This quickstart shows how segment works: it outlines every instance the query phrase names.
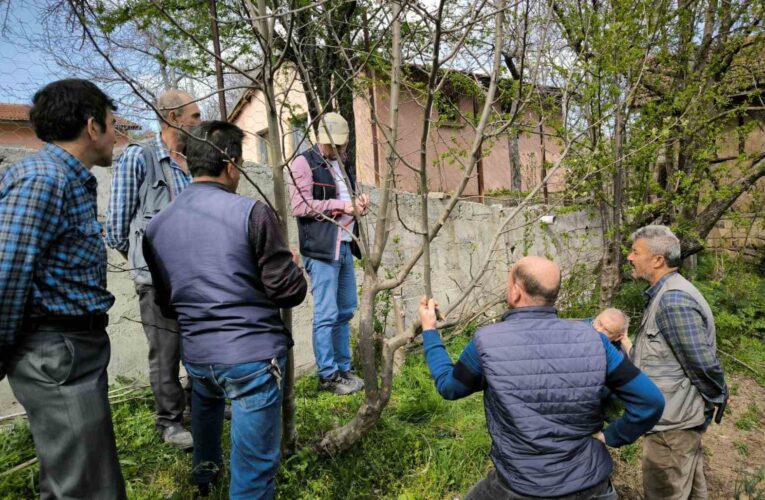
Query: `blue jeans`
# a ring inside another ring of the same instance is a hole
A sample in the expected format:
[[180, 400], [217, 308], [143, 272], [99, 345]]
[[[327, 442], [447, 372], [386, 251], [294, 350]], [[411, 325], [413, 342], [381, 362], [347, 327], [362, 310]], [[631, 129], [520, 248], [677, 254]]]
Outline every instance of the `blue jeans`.
[[211, 483], [222, 465], [221, 437], [223, 428], [225, 398], [232, 400], [230, 469], [231, 473], [230, 499], [272, 499], [275, 495], [274, 480], [280, 461], [281, 413], [282, 394], [281, 375], [285, 368], [286, 355], [277, 359], [232, 365], [183, 363], [192, 380], [192, 431], [194, 440], [192, 480], [197, 484]]
[[305, 267], [311, 279], [311, 288], [314, 304], [313, 329], [313, 347], [316, 360], [318, 375], [323, 378], [328, 378], [338, 371], [349, 371], [351, 367], [350, 338], [350, 328], [349, 323], [357, 306], [357, 291], [350, 243], [341, 243], [339, 260], [325, 260], [303, 257]]

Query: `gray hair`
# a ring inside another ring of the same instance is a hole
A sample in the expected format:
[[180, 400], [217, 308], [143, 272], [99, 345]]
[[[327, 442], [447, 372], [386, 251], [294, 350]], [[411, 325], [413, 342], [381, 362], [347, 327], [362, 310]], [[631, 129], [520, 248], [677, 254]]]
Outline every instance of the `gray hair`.
[[663, 256], [669, 267], [674, 268], [679, 267], [681, 263], [681, 249], [680, 242], [676, 235], [666, 226], [662, 225], [648, 225], [637, 230], [632, 234], [630, 239], [634, 242], [640, 239], [645, 240], [652, 254]]
[[185, 92], [176, 90], [171, 90], [163, 93], [157, 99], [156, 107], [160, 115], [159, 120], [161, 125], [165, 125], [165, 120], [167, 120], [170, 112], [175, 111], [177, 116], [183, 114], [185, 105], [187, 104], [191, 97]]

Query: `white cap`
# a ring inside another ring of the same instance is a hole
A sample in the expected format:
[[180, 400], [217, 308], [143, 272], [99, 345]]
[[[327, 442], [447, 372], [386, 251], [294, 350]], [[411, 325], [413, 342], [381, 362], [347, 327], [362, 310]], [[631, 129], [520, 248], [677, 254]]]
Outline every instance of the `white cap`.
[[348, 141], [349, 135], [349, 129], [347, 121], [338, 113], [330, 112], [318, 120], [318, 131], [317, 144], [334, 144], [337, 146], [345, 145]]

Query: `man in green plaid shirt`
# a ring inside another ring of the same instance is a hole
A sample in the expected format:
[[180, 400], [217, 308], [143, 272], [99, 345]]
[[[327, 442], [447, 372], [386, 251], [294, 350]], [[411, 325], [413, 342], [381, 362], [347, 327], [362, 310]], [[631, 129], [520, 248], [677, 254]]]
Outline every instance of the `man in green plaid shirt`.
[[678, 273], [681, 262], [680, 242], [670, 229], [664, 226], [654, 225], [641, 228], [632, 235], [632, 246], [628, 259], [633, 269], [633, 277], [647, 281], [651, 286], [645, 291], [646, 305], [642, 321], [631, 354], [634, 363], [650, 377], [663, 393], [665, 400], [665, 409], [658, 423], [646, 437], [644, 442], [643, 473], [645, 499], [669, 499], [708, 498], [703, 469], [702, 435], [711, 421], [716, 406], [718, 423], [727, 398], [727, 390], [722, 369], [716, 354], [716, 334], [713, 314], [707, 302], [696, 287]]

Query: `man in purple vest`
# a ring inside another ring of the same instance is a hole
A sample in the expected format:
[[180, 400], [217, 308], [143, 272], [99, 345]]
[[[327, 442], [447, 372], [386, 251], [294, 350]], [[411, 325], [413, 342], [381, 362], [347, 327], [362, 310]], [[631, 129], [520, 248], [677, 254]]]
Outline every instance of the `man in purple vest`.
[[[496, 467], [467, 493], [466, 499], [505, 499], [558, 498], [572, 500], [617, 498], [609, 479], [613, 465], [605, 445], [616, 447], [632, 443], [654, 425], [662, 413], [664, 401], [658, 388], [626, 358], [613, 347], [606, 336], [597, 332], [586, 322], [558, 318], [554, 306], [560, 287], [560, 270], [556, 264], [542, 257], [524, 257], [509, 272], [507, 301], [511, 309], [501, 322], [479, 329], [464, 350], [456, 364], [452, 363], [436, 329], [436, 302], [422, 298], [420, 310], [426, 359], [438, 392], [446, 399], [455, 400], [483, 390], [487, 425], [492, 438], [491, 457]], [[601, 394], [606, 387], [625, 402], [625, 414], [603, 430]]]
[[153, 279], [158, 304], [166, 314], [177, 317], [181, 335], [184, 366], [192, 379], [193, 479], [204, 494], [222, 466], [221, 440], [225, 398], [232, 400], [230, 473], [230, 499], [274, 498], [274, 477], [280, 461], [282, 378], [287, 352], [294, 343], [280, 316], [280, 308], [293, 308], [304, 300], [307, 289], [305, 278], [296, 264], [272, 209], [264, 203], [235, 194], [240, 178], [243, 132], [231, 123], [213, 121], [203, 123], [193, 130], [187, 146], [187, 160], [194, 182], [148, 224], [143, 245], [145, 258]]
[[356, 215], [363, 215], [370, 203], [366, 194], [356, 195], [355, 169], [345, 154], [350, 130], [345, 119], [337, 113], [327, 113], [320, 121], [316, 145], [296, 158], [291, 165], [289, 185], [292, 214], [297, 217], [300, 251], [311, 280], [311, 289], [314, 301], [313, 334], [312, 338], [319, 380], [318, 389], [341, 395], [351, 394], [364, 388], [362, 380], [351, 371], [350, 332], [349, 324], [357, 305], [357, 293], [353, 257], [362, 257], [353, 236], [358, 234]]

